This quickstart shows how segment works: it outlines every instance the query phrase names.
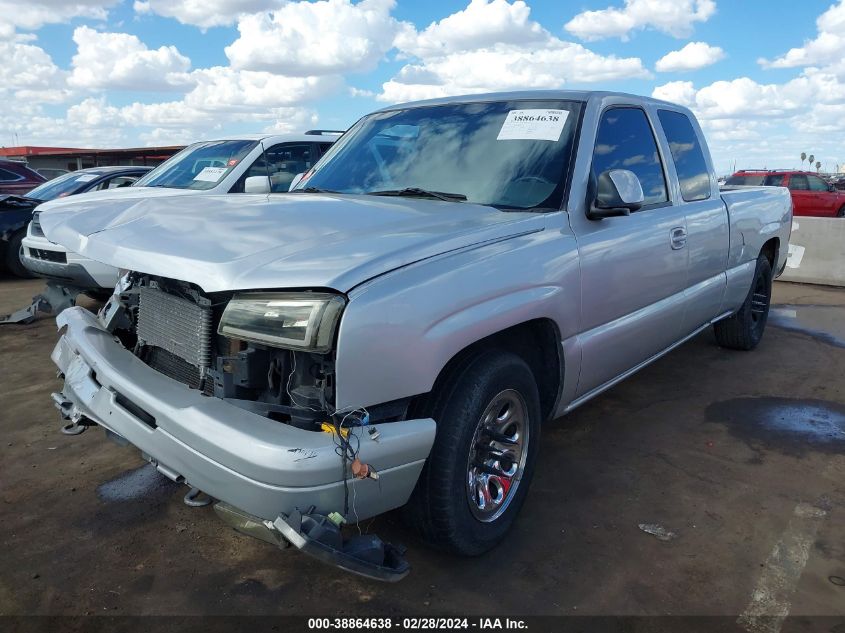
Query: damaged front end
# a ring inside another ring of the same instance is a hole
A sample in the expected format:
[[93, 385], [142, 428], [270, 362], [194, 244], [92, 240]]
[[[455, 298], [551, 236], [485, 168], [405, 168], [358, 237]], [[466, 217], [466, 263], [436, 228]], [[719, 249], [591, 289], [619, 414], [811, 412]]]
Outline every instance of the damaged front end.
[[197, 287], [175, 280], [132, 273], [123, 276], [113, 296], [97, 316], [78, 307], [65, 311], [56, 320], [65, 330], [52, 356], [65, 378], [65, 388], [53, 398], [72, 433], [96, 422], [114, 439], [135, 445], [164, 475], [199, 489], [218, 500], [217, 513], [238, 530], [281, 546], [289, 542], [304, 552], [348, 570], [380, 580], [398, 580], [409, 572], [401, 550], [370, 535], [347, 537], [343, 528], [406, 503], [434, 440], [434, 422], [430, 419], [406, 420], [409, 402], [403, 401], [353, 410], [335, 410], [334, 354], [336, 331], [346, 298], [333, 293], [204, 293]]

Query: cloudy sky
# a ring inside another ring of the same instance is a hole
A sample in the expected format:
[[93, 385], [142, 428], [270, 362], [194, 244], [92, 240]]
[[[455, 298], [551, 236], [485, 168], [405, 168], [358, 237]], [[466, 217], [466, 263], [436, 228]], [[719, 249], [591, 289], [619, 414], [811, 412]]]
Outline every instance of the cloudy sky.
[[385, 104], [444, 95], [524, 88], [612, 89], [656, 96], [690, 106], [702, 120], [720, 173], [738, 167], [798, 167], [802, 150], [815, 155], [829, 171], [845, 160], [845, 1], [727, 0], [359, 0], [0, 0], [0, 44], [5, 62], [0, 70], [0, 145], [39, 145], [113, 147], [184, 143], [225, 133], [302, 130], [309, 127], [345, 128], [362, 115]]

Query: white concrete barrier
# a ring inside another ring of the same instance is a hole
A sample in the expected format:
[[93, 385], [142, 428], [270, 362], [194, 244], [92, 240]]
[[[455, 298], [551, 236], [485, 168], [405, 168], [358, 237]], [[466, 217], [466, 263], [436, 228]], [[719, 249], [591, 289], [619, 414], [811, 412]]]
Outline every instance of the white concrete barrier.
[[789, 247], [789, 254], [785, 271], [779, 279], [785, 281], [840, 286], [845, 286], [845, 218], [794, 217]]

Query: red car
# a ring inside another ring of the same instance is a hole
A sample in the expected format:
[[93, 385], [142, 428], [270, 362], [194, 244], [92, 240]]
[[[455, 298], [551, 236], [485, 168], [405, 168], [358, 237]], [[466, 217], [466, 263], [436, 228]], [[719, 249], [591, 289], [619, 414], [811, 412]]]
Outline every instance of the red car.
[[7, 194], [22, 195], [46, 181], [44, 177], [24, 164], [19, 162], [6, 160], [0, 160], [0, 194]]
[[845, 191], [839, 190], [815, 174], [809, 172], [784, 170], [741, 170], [733, 175], [726, 181], [726, 185], [753, 186], [757, 185], [770, 186], [784, 186], [790, 190], [794, 208], [793, 212], [795, 216], [840, 217], [845, 217]]

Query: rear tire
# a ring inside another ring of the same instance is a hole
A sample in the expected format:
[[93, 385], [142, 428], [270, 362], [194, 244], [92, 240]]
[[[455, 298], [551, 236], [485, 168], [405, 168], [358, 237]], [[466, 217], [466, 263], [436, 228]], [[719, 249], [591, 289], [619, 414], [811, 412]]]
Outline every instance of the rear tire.
[[836, 217], [842, 218], [845, 217], [845, 205], [843, 205], [839, 210]]
[[437, 423], [435, 442], [409, 502], [404, 509], [405, 521], [433, 546], [459, 555], [474, 556], [486, 552], [503, 539], [517, 516], [527, 494], [538, 452], [541, 415], [540, 400], [534, 375], [528, 365], [518, 356], [505, 351], [486, 351], [464, 359], [434, 391], [428, 413]]
[[26, 231], [23, 229], [12, 235], [7, 245], [5, 268], [14, 275], [23, 278], [33, 278], [34, 276], [23, 264], [21, 259], [22, 247], [22, 240], [24, 239]]
[[732, 316], [714, 324], [714, 330], [717, 342], [721, 347], [745, 351], [749, 351], [753, 349], [759, 344], [766, 326], [771, 298], [772, 282], [772, 271], [771, 266], [766, 256], [761, 254], [757, 260], [755, 272], [748, 295], [741, 308]]

